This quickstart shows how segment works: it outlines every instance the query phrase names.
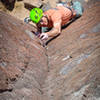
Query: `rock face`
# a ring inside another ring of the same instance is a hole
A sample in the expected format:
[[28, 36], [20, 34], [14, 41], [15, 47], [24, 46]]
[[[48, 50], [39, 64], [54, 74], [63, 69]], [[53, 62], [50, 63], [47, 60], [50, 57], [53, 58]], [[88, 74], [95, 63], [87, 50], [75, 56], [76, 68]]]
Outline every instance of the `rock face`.
[[100, 98], [100, 52], [100, 17], [99, 19], [100, 13], [99, 14], [100, 8], [100, 2], [94, 2], [94, 4], [93, 5], [91, 1], [91, 5], [88, 5], [88, 9], [86, 9], [82, 17], [77, 20], [68, 26], [63, 30], [62, 31], [61, 35], [54, 40], [49, 43], [48, 46], [48, 53], [49, 65], [50, 71], [48, 76], [45, 82], [44, 89], [45, 92], [48, 96], [49, 94], [49, 100], [99, 100]]
[[35, 98], [40, 98], [42, 93], [41, 86], [42, 85], [47, 74], [47, 57], [46, 57], [44, 48], [40, 45], [31, 31], [36, 30], [33, 26], [31, 29], [31, 27], [20, 21], [2, 12], [0, 12], [0, 94], [0, 100], [7, 100], [5, 99], [12, 100], [23, 100], [21, 99], [31, 100]]
[[88, 5], [88, 9], [86, 9], [82, 17], [78, 19], [62, 30], [62, 34], [58, 37], [52, 41], [48, 43], [47, 48], [44, 48], [41, 44], [40, 46], [40, 41], [34, 35], [32, 31], [36, 31], [35, 27], [32, 27], [13, 17], [3, 12], [0, 12], [0, 100], [99, 100], [100, 98], [100, 17], [100, 12], [99, 14], [100, 8], [100, 2], [98, 1], [92, 2]]

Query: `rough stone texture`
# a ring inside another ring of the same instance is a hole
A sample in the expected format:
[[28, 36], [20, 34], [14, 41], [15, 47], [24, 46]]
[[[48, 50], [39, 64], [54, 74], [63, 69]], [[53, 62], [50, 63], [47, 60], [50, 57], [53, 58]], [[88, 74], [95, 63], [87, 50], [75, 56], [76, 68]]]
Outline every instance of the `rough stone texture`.
[[84, 13], [83, 16], [68, 26], [63, 30], [62, 31], [61, 35], [52, 41], [48, 44], [48, 48], [49, 70], [48, 76], [45, 82], [44, 88], [43, 88], [45, 92], [48, 96], [50, 100], [100, 100], [100, 17], [99, 19], [100, 13], [99, 14], [100, 8], [100, 2], [91, 2], [91, 6], [90, 4], [89, 7]]
[[46, 57], [44, 48], [40, 45], [38, 40], [37, 39], [31, 31], [36, 30], [34, 27], [29, 27], [31, 26], [27, 25], [19, 20], [17, 20], [11, 16], [8, 15], [3, 12], [0, 12], [0, 94], [0, 100], [23, 100], [24, 98], [27, 100], [32, 100], [32, 98], [41, 98], [42, 94], [41, 85], [42, 85], [47, 74], [47, 57]]
[[[8, 15], [3, 12], [0, 12], [0, 77], [0, 100], [100, 100], [100, 17], [100, 5], [100, 1], [98, 0], [92, 0], [92, 2], [88, 2], [88, 8], [89, 9], [85, 8], [86, 9], [82, 17], [78, 19], [62, 30], [62, 34], [58, 37], [52, 41], [48, 43], [47, 48], [43, 48], [40, 44], [38, 39], [35, 37], [31, 31], [36, 31], [36, 29]], [[48, 69], [50, 71], [47, 73]]]

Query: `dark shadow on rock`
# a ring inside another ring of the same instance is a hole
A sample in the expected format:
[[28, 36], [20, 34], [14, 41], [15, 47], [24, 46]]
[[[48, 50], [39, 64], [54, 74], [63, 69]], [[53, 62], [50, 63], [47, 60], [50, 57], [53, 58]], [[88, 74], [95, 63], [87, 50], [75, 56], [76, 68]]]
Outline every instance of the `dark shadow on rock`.
[[[44, 11], [48, 11], [47, 10], [52, 8], [49, 2], [45, 3], [42, 3], [39, 7], [40, 8]], [[30, 11], [32, 9], [37, 7], [37, 6], [27, 3], [24, 3], [24, 7]]]
[[0, 93], [8, 92], [12, 92], [13, 89], [9, 89], [1, 90], [0, 88]]
[[30, 3], [24, 3], [24, 7], [30, 11], [32, 9], [37, 7], [37, 6], [29, 4]]
[[58, 34], [58, 35], [48, 40], [45, 44], [46, 45], [47, 45], [53, 40], [59, 36], [61, 34]]
[[77, 18], [72, 19], [70, 22], [63, 26], [62, 25], [62, 29], [64, 29], [68, 27], [68, 26], [79, 18], [81, 17], [77, 17]]
[[1, 0], [1, 1], [6, 8], [11, 11], [14, 9], [15, 4], [16, 0]]
[[19, 1], [24, 1], [22, 0], [16, 0]]

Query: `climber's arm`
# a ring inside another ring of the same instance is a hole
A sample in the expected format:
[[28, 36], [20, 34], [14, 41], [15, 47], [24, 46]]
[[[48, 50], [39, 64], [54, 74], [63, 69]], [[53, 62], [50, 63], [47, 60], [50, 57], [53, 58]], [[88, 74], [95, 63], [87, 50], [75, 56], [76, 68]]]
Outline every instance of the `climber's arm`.
[[40, 37], [42, 40], [47, 39], [49, 38], [47, 37], [54, 37], [61, 33], [61, 20], [58, 21], [60, 22], [54, 22], [53, 27], [49, 32], [43, 33], [40, 35]]
[[60, 22], [54, 22], [53, 27], [49, 32], [45, 32], [48, 34], [48, 37], [52, 37], [56, 36], [61, 33], [61, 20], [58, 21]]

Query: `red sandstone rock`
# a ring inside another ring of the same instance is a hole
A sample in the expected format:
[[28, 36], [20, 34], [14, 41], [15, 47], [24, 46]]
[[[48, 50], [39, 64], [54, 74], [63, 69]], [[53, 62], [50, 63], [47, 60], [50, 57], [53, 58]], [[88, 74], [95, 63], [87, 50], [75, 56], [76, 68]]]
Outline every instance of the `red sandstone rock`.
[[[100, 6], [100, 2], [94, 2], [90, 4], [92, 5], [88, 5], [88, 9], [84, 12], [83, 16], [68, 26], [66, 29], [62, 30], [62, 34], [58, 37], [49, 43], [46, 50], [40, 45], [38, 40], [33, 34], [31, 31], [36, 31], [36, 29], [2, 12], [0, 12], [0, 77], [0, 91], [0, 100], [7, 100], [5, 99], [12, 100], [67, 100], [99, 100], [100, 96], [100, 33], [100, 17], [99, 19], [100, 14], [99, 12]], [[48, 69], [46, 68], [50, 68], [49, 69], [48, 75], [47, 73]]]
[[[46, 83], [44, 86], [44, 90], [47, 95], [49, 95], [49, 99], [58, 100], [98, 100], [100, 93], [99, 88], [100, 82], [99, 78], [100, 80], [100, 17], [99, 19], [100, 14], [99, 12], [100, 8], [99, 6], [100, 2], [99, 2], [89, 5], [90, 8], [86, 10], [85, 11], [82, 17], [77, 20], [68, 26], [66, 29], [62, 30], [62, 31], [61, 35], [52, 41], [48, 44], [48, 52], [50, 71], [46, 81]], [[70, 54], [71, 58], [67, 58]]]
[[[21, 94], [20, 91], [25, 89], [22, 88], [26, 88], [26, 90], [28, 90], [28, 87], [31, 94], [29, 95], [33, 96], [34, 94], [40, 95], [39, 93], [41, 93], [41, 84], [43, 84], [45, 77], [46, 79], [47, 67], [47, 57], [46, 57], [44, 48], [39, 44], [39, 42], [31, 31], [36, 30], [34, 27], [30, 27], [30, 26], [16, 19], [11, 16], [4, 13], [5, 12], [0, 12], [0, 77], [1, 75], [0, 82], [0, 92], [5, 93], [3, 92], [8, 92], [5, 94], [0, 95], [0, 100], [2, 100], [8, 96], [8, 100], [10, 98], [16, 97], [16, 99], [21, 99], [21, 98], [23, 94]], [[12, 94], [16, 94], [12, 96], [9, 95]], [[12, 90], [14, 91], [10, 92], [12, 88]], [[20, 94], [18, 98], [18, 95], [19, 93], [20, 93]], [[27, 98], [27, 94], [26, 96], [25, 98]], [[27, 91], [26, 91], [26, 93], [29, 92]], [[34, 91], [34, 93], [31, 92]], [[18, 92], [16, 92], [17, 90]]]

